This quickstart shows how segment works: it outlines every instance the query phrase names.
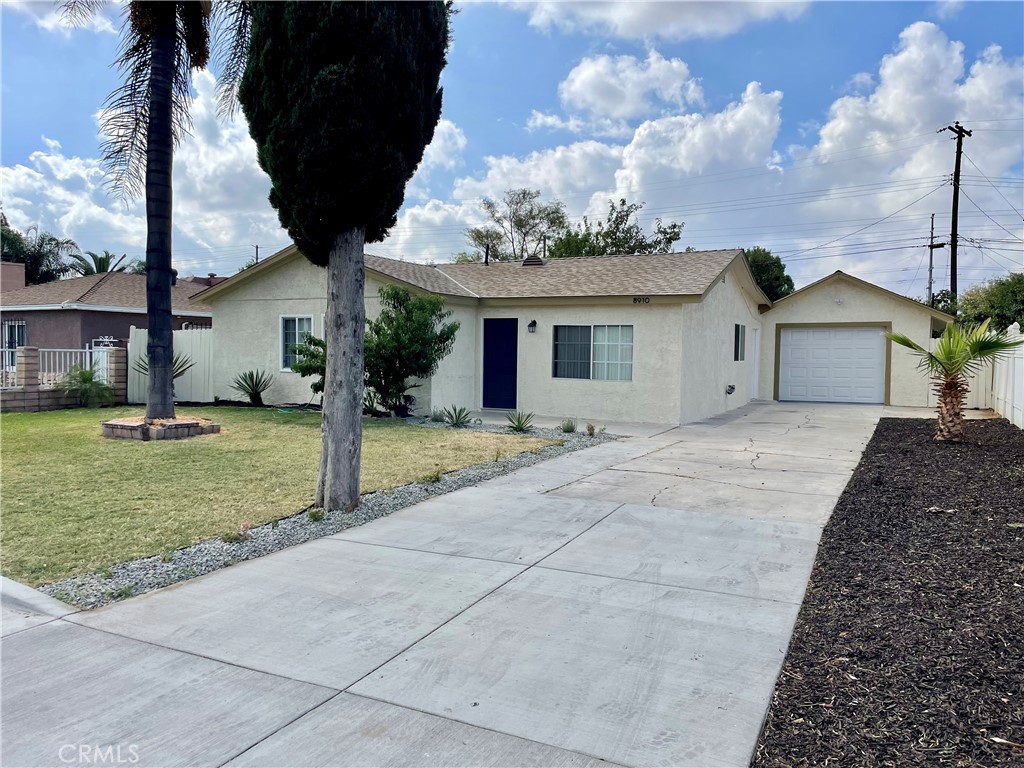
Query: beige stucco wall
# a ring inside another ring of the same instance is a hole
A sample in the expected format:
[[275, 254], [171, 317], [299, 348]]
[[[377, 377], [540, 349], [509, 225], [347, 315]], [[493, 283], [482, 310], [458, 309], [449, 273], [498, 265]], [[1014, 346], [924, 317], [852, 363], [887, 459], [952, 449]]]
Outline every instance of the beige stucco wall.
[[[650, 304], [634, 304], [632, 296], [578, 301], [568, 299], [555, 301], [481, 302], [477, 329], [478, 338], [482, 337], [483, 318], [519, 318], [517, 408], [550, 417], [575, 417], [580, 423], [622, 421], [661, 423], [674, 423], [679, 407], [680, 334], [681, 311], [679, 299], [652, 297]], [[553, 327], [557, 325], [633, 325], [633, 376], [630, 382], [558, 379], [552, 377]], [[480, 408], [482, 395], [481, 350], [475, 356], [476, 373], [473, 407]], [[528, 323], [537, 320], [537, 333], [528, 333]]]
[[[753, 286], [740, 264], [731, 268], [709, 291], [701, 303], [687, 303], [682, 306], [681, 335], [682, 355], [679, 423], [687, 423], [700, 420], [745, 404], [756, 396], [752, 388], [754, 369], [759, 351], [755, 333], [761, 329], [761, 317], [758, 311], [758, 302], [761, 298], [752, 291]], [[746, 352], [744, 361], [734, 361], [735, 324], [746, 325]], [[725, 392], [728, 385], [735, 385], [732, 395]]]
[[[312, 379], [280, 368], [280, 320], [282, 316], [313, 316], [313, 335], [324, 337], [323, 316], [326, 311], [327, 271], [299, 257], [286, 260], [274, 268], [261, 272], [210, 300], [214, 308], [214, 394], [223, 399], [245, 399], [229, 386], [236, 375], [244, 370], [261, 369], [273, 373], [276, 382], [264, 395], [264, 401], [273, 404], [310, 402]], [[461, 323], [453, 352], [441, 364], [439, 375], [430, 380], [410, 382], [418, 385], [409, 391], [417, 399], [415, 411], [428, 414], [432, 403], [472, 403], [475, 380], [474, 356], [476, 341], [475, 307], [468, 300], [447, 299], [447, 308], [453, 311], [451, 319]], [[382, 283], [367, 273], [364, 294], [367, 316], [374, 319], [380, 312], [379, 290]], [[318, 394], [312, 402], [321, 402]]]
[[[780, 325], [797, 324], [829, 325], [890, 324], [893, 332], [905, 334], [927, 348], [933, 322], [940, 324], [924, 307], [918, 308], [910, 303], [876, 290], [859, 285], [840, 276], [802, 292], [777, 304], [763, 315], [760, 386], [761, 399], [774, 399], [775, 393], [777, 330]], [[891, 360], [889, 374], [889, 405], [927, 406], [929, 382], [917, 368], [917, 359], [905, 348], [887, 341]]]

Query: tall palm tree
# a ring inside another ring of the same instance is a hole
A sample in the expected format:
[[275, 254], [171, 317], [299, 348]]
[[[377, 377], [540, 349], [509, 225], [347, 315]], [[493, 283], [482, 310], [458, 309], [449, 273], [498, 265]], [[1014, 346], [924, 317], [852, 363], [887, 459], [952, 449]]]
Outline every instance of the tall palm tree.
[[1024, 344], [1024, 340], [1010, 341], [1004, 332], [989, 331], [990, 319], [979, 324], [964, 327], [954, 323], [947, 325], [937, 343], [934, 351], [928, 351], [905, 335], [890, 333], [885, 334], [892, 341], [908, 348], [920, 358], [919, 367], [931, 376], [938, 400], [935, 441], [962, 441], [964, 433], [963, 403], [969, 391], [968, 379], [986, 363], [1003, 356], [1015, 348]]
[[[216, 22], [212, 0], [184, 0], [161, 2], [131, 1], [125, 7], [121, 47], [116, 64], [125, 77], [120, 87], [106, 99], [101, 128], [106, 138], [102, 153], [113, 190], [126, 200], [145, 194], [147, 227], [146, 262], [149, 377], [146, 420], [174, 417], [173, 388], [173, 343], [171, 310], [172, 264], [172, 176], [174, 148], [190, 127], [191, 72], [205, 67], [210, 60], [211, 26]], [[248, 50], [249, 3], [224, 1], [220, 4], [225, 33], [216, 40], [225, 55], [224, 71], [228, 76], [227, 97], [244, 66], [231, 57], [244, 58]], [[98, 12], [106, 4], [98, 0], [65, 0], [62, 4], [65, 18], [76, 24]]]
[[84, 254], [74, 253], [70, 254], [71, 264], [71, 270], [81, 276], [94, 275], [109, 272], [124, 272], [128, 266], [120, 264], [127, 257], [124, 253], [120, 257], [105, 249], [102, 255], [88, 250]]

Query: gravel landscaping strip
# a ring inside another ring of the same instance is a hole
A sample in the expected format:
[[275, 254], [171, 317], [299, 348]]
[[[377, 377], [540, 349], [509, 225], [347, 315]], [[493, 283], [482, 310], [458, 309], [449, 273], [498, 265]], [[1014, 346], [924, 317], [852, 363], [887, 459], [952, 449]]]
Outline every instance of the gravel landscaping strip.
[[814, 569], [756, 754], [753, 766], [1023, 766], [1024, 758], [1024, 433], [1004, 419], [968, 422], [963, 444], [933, 442], [934, 420], [882, 419], [823, 533]]
[[[617, 437], [602, 433], [589, 436], [584, 432], [564, 433], [559, 430], [537, 428], [528, 434], [532, 436], [562, 441], [563, 445], [551, 445], [534, 452], [524, 452], [443, 474], [438, 482], [426, 484], [414, 483], [363, 495], [356, 510], [350, 513], [330, 512], [316, 521], [304, 510], [274, 522], [251, 528], [243, 540], [232, 542], [214, 538], [158, 556], [148, 557], [116, 564], [107, 571], [82, 575], [44, 585], [39, 590], [64, 602], [83, 608], [93, 608], [196, 577], [209, 572], [363, 524], [430, 498], [470, 486], [561, 455], [597, 445]], [[498, 425], [481, 424], [468, 427], [473, 430], [507, 434], [509, 429]], [[408, 419], [410, 423], [420, 426], [448, 429], [447, 425], [418, 419]]]

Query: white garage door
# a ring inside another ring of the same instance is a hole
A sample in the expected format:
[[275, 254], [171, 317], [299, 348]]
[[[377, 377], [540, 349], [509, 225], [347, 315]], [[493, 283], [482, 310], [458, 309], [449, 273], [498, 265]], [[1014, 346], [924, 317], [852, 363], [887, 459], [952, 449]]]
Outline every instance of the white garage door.
[[886, 353], [886, 341], [882, 329], [877, 327], [823, 328], [782, 329], [780, 343], [779, 399], [785, 401], [847, 402], [856, 403], [883, 403], [885, 395]]

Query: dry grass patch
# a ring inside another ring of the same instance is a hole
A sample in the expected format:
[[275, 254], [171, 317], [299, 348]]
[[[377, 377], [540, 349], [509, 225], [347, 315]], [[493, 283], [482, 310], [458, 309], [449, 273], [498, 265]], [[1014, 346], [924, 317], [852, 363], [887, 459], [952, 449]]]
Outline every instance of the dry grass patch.
[[[319, 413], [226, 408], [189, 408], [187, 415], [209, 418], [222, 425], [221, 434], [176, 441], [139, 442], [102, 439], [99, 427], [101, 420], [139, 415], [139, 408], [81, 409], [44, 413], [4, 414], [0, 423], [0, 459], [4, 476], [0, 504], [3, 575], [35, 586], [101, 568], [123, 561], [156, 554], [240, 529], [244, 522], [257, 525], [296, 513], [313, 502], [320, 447]], [[553, 442], [537, 438], [410, 426], [401, 421], [369, 420], [364, 423], [362, 492], [386, 489], [518, 452], [537, 450]]]

